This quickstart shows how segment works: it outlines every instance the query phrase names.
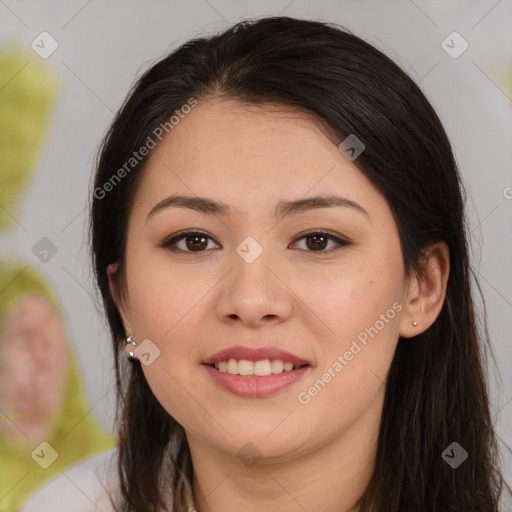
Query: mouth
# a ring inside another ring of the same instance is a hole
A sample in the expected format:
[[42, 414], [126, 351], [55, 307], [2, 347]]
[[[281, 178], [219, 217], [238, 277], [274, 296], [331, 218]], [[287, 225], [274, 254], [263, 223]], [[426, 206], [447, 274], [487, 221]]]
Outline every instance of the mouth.
[[276, 347], [251, 347], [238, 345], [218, 352], [205, 360], [202, 365], [216, 384], [228, 392], [247, 398], [263, 398], [274, 394], [298, 382], [313, 366], [311, 362]]
[[[253, 369], [251, 374], [229, 373], [220, 370], [221, 362], [218, 362], [219, 369], [215, 368], [215, 363], [207, 365], [203, 364], [202, 366], [218, 388], [243, 398], [264, 398], [278, 393], [294, 385], [308, 373], [311, 368], [309, 364], [300, 365], [296, 365], [290, 370], [285, 370], [283, 365], [283, 370], [279, 373], [260, 375], [255, 375], [254, 371], [259, 371]], [[231, 362], [233, 372], [235, 369], [234, 364], [238, 364], [234, 359], [235, 363]], [[268, 372], [268, 364], [265, 363], [265, 372]], [[243, 360], [238, 362], [242, 362], [242, 372], [244, 372], [244, 365]], [[228, 359], [226, 367], [231, 364]], [[246, 368], [248, 373], [250, 368]], [[238, 367], [237, 371], [241, 371]]]
[[279, 348], [270, 346], [264, 347], [258, 347], [243, 345], [236, 345], [220, 351], [207, 358], [203, 363], [212, 367], [221, 372], [236, 375], [245, 375], [266, 376], [286, 372], [293, 371], [307, 365], [310, 366], [310, 361]]
[[311, 365], [307, 364], [295, 364], [290, 361], [284, 361], [281, 359], [264, 359], [255, 361], [244, 359], [239, 360], [232, 358], [209, 364], [210, 367], [222, 373], [226, 373], [232, 375], [264, 377], [272, 375], [278, 375], [287, 372], [291, 372]]

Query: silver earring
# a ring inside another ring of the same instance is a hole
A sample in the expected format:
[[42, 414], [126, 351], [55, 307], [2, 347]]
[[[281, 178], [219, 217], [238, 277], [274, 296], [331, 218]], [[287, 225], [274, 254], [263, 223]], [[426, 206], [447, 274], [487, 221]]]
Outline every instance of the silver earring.
[[[133, 335], [131, 335], [126, 339], [125, 344], [130, 344], [134, 346], [136, 346], [136, 343]], [[128, 355], [128, 358], [132, 360], [136, 359], [135, 354], [133, 351], [130, 351]]]
[[412, 325], [416, 327], [418, 325], [417, 321], [412, 321]]

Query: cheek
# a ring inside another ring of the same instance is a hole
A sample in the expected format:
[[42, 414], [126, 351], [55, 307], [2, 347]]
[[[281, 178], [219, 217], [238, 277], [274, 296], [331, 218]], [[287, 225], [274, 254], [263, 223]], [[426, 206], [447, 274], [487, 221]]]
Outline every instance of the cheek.
[[197, 369], [199, 357], [196, 353], [198, 340], [204, 339], [204, 320], [201, 316], [204, 312], [205, 296], [219, 278], [198, 272], [197, 265], [186, 269], [184, 264], [178, 268], [159, 256], [155, 258], [143, 257], [133, 254], [131, 261], [127, 261], [128, 281], [131, 311], [131, 323], [139, 344], [147, 338], [156, 345], [158, 356], [148, 365], [141, 364], [147, 381], [155, 396], [165, 409], [170, 412], [177, 421], [188, 426], [191, 406], [191, 395], [196, 396], [195, 383], [192, 375]]
[[314, 400], [321, 409], [335, 403], [356, 414], [359, 409], [363, 410], [375, 397], [383, 385], [393, 357], [399, 334], [398, 320], [402, 306], [399, 301], [402, 282], [399, 265], [376, 260], [361, 262], [323, 282], [322, 288], [309, 286], [308, 307], [316, 312], [321, 319], [322, 330], [317, 339], [319, 364], [309, 382], [302, 386], [307, 395], [303, 401]]
[[318, 365], [309, 379], [304, 380], [298, 392], [296, 399], [304, 418], [304, 424], [308, 424], [311, 431], [318, 437], [328, 437], [337, 435], [340, 429], [348, 429], [366, 414], [374, 415], [376, 422], [381, 414], [380, 408], [384, 397], [386, 376], [392, 361], [398, 338], [397, 308], [393, 308], [393, 301], [381, 295], [381, 301], [368, 299], [363, 292], [371, 289], [371, 285], [363, 286], [358, 282], [357, 288], [346, 288], [336, 296], [336, 304], [330, 304], [329, 309], [324, 309], [326, 315], [325, 319], [335, 333], [318, 340], [317, 346], [321, 347]]
[[212, 411], [212, 402], [205, 395], [205, 389], [198, 382], [198, 367], [191, 362], [190, 350], [187, 346], [185, 334], [185, 343], [169, 340], [163, 347], [160, 355], [151, 365], [142, 367], [146, 380], [154, 396], [165, 410], [182, 426], [191, 433], [200, 437], [204, 436], [203, 429], [205, 425], [211, 425], [212, 417], [217, 417], [218, 411]]
[[350, 347], [350, 343], [361, 334], [360, 339], [364, 341], [366, 329], [375, 327], [386, 335], [391, 330], [395, 330], [400, 304], [393, 306], [400, 299], [401, 283], [399, 269], [392, 266], [381, 265], [377, 262], [368, 261], [346, 266], [337, 270], [330, 269], [329, 276], [310, 276], [294, 289], [299, 297], [303, 298], [310, 311], [314, 312], [321, 321], [323, 337], [322, 347], [327, 352], [346, 350]]
[[174, 266], [161, 255], [148, 254], [146, 258], [142, 252], [139, 255], [135, 254], [127, 264], [129, 294], [130, 298], [132, 326], [138, 337], [150, 338], [156, 343], [162, 342], [188, 321], [188, 317], [214, 282], [213, 278], [198, 275], [197, 268], [189, 267], [185, 265]]

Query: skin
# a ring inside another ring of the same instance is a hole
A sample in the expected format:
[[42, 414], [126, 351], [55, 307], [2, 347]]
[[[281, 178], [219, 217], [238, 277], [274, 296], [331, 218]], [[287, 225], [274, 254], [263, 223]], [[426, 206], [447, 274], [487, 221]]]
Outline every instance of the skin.
[[[289, 110], [252, 111], [233, 101], [212, 97], [202, 100], [152, 152], [135, 197], [128, 225], [126, 271], [127, 289], [119, 289], [114, 278], [116, 264], [108, 266], [112, 294], [122, 317], [127, 336], [133, 334], [139, 344], [148, 338], [161, 352], [150, 365], [141, 365], [148, 382], [159, 402], [185, 429], [193, 460], [195, 501], [198, 512], [241, 510], [353, 512], [368, 483], [373, 469], [387, 375], [399, 336], [409, 338], [429, 328], [442, 308], [449, 271], [449, 252], [444, 242], [431, 247], [425, 276], [406, 278], [397, 228], [385, 198], [309, 117]], [[309, 360], [312, 366], [300, 381], [267, 398], [240, 398], [218, 387], [200, 364], [206, 357], [235, 344], [254, 346], [276, 346]], [[333, 379], [305, 406], [296, 397], [319, 379], [365, 328], [371, 326], [397, 302], [403, 307]], [[314, 209], [277, 221], [273, 210], [279, 201], [293, 200], [334, 191], [362, 205], [370, 217], [346, 207]], [[161, 200], [176, 193], [208, 197], [228, 204], [232, 213], [222, 218], [172, 206], [145, 220], [150, 210]], [[183, 239], [177, 243], [180, 253], [157, 245], [179, 231], [194, 228], [210, 236], [203, 252], [191, 251]], [[321, 229], [352, 243], [338, 248], [333, 240], [321, 249], [312, 248], [304, 234]], [[249, 265], [235, 249], [249, 235], [263, 247], [263, 253]], [[249, 468], [236, 454], [249, 442], [257, 448], [244, 448], [263, 458]]]
[[0, 432], [5, 432], [21, 444], [34, 447], [48, 438], [52, 418], [58, 411], [62, 404], [66, 377], [69, 366], [69, 356], [67, 336], [58, 312], [52, 303], [42, 295], [34, 294], [25, 294], [20, 300], [19, 305], [6, 315], [0, 326], [0, 410], [5, 412], [0, 415]]

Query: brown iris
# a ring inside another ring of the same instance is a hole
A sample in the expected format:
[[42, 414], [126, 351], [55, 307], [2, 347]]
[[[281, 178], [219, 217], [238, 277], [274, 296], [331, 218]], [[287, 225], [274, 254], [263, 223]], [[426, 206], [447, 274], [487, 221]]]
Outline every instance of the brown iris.
[[207, 244], [207, 237], [200, 235], [190, 235], [185, 237], [187, 248], [192, 251], [200, 251], [206, 248]]
[[[309, 249], [324, 249], [326, 246], [329, 237], [326, 236], [321, 234], [314, 234], [306, 237], [306, 244]], [[309, 241], [315, 239], [316, 241], [310, 244]]]

